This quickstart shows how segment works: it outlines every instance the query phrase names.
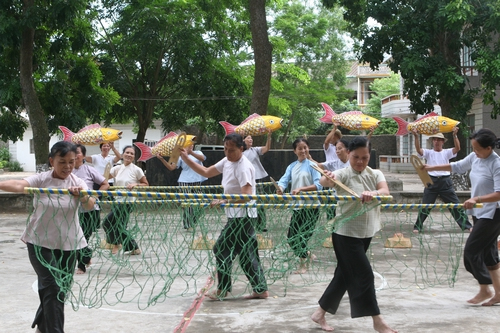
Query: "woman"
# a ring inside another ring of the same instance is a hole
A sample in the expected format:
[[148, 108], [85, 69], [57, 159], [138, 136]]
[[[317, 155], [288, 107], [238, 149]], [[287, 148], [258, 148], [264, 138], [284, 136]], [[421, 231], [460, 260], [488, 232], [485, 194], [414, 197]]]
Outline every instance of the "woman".
[[[498, 204], [500, 200], [500, 157], [494, 152], [494, 148], [500, 148], [500, 141], [490, 129], [481, 129], [471, 135], [470, 139], [473, 151], [462, 160], [449, 164], [429, 166], [425, 164], [424, 169], [431, 171], [450, 171], [456, 173], [464, 173], [470, 170], [471, 190], [471, 198], [465, 201], [463, 205], [472, 216], [474, 225], [464, 247], [464, 266], [479, 283], [479, 293], [467, 302], [474, 304], [478, 304], [486, 300], [482, 305], [489, 306], [500, 303], [500, 263], [497, 244], [497, 240], [500, 235], [500, 211]], [[483, 208], [473, 208], [476, 203], [483, 203]], [[494, 292], [489, 289], [492, 283]]]
[[[376, 298], [374, 284], [374, 275], [366, 252], [369, 247], [372, 237], [380, 230], [380, 211], [376, 202], [371, 203], [373, 196], [390, 194], [386, 180], [381, 171], [371, 169], [368, 165], [370, 154], [367, 138], [355, 137], [349, 144], [349, 157], [350, 167], [331, 172], [325, 171], [328, 176], [340, 181], [357, 193], [360, 193], [361, 202], [349, 201], [344, 201], [339, 204], [332, 234], [332, 241], [337, 260], [337, 266], [332, 280], [319, 301], [319, 306], [310, 319], [319, 324], [324, 331], [333, 331], [334, 329], [326, 323], [325, 312], [335, 314], [346, 291], [348, 292], [352, 318], [367, 316], [372, 316], [373, 326], [377, 332], [392, 333], [397, 332], [388, 326], [381, 316]], [[333, 187], [335, 183], [323, 176], [321, 180], [322, 186]], [[361, 203], [367, 207], [360, 207]]]
[[[268, 175], [266, 171], [263, 167], [260, 161], [260, 156], [265, 154], [270, 150], [272, 137], [271, 134], [271, 130], [268, 130], [267, 140], [265, 146], [257, 147], [253, 147], [253, 139], [251, 135], [247, 135], [244, 139], [245, 144], [246, 148], [243, 153], [247, 159], [251, 162], [255, 169], [256, 183], [263, 182]], [[260, 207], [257, 210], [257, 214], [256, 227], [257, 231], [262, 232], [267, 232], [266, 223], [266, 216], [264, 208]]]
[[[263, 167], [260, 160], [260, 156], [265, 154], [270, 150], [272, 137], [271, 134], [271, 130], [268, 130], [267, 140], [265, 146], [257, 147], [253, 147], [253, 139], [251, 135], [247, 135], [244, 139], [245, 144], [246, 148], [243, 153], [247, 159], [251, 162], [255, 169], [256, 182], [258, 183], [263, 182], [268, 175], [266, 171]], [[266, 214], [264, 208], [258, 206], [257, 211], [256, 228], [258, 232], [267, 232], [266, 223]]]
[[[86, 209], [92, 209], [96, 199], [87, 195], [80, 197], [80, 190], [88, 189], [84, 181], [72, 174], [75, 163], [76, 151], [76, 146], [70, 142], [62, 141], [53, 145], [49, 154], [49, 163], [53, 170], [33, 175], [22, 180], [11, 180], [0, 182], [0, 190], [11, 192], [23, 192], [25, 187], [68, 189], [73, 196], [58, 194], [43, 194], [35, 195], [33, 202], [34, 210], [21, 239], [27, 246], [29, 258], [38, 278], [38, 291], [40, 302], [32, 327], [37, 328], [37, 332], [64, 332], [64, 304], [66, 293], [72, 283], [77, 251], [87, 246], [86, 240], [79, 224], [78, 211], [80, 204]], [[53, 273], [57, 271], [58, 279], [54, 277]], [[63, 288], [58, 284], [64, 282]]]
[[345, 139], [341, 139], [337, 141], [335, 146], [338, 159], [329, 162], [327, 161], [323, 163], [317, 163], [319, 167], [325, 170], [333, 171], [344, 168], [349, 166], [349, 152], [348, 148], [349, 142]]
[[[116, 202], [124, 202], [128, 200], [126, 204], [116, 204], [112, 206], [112, 211], [108, 214], [103, 223], [103, 229], [106, 231], [107, 243], [112, 244], [112, 254], [117, 254], [122, 244], [124, 252], [129, 252], [130, 255], [140, 255], [141, 251], [127, 228], [133, 206], [130, 202], [135, 200], [135, 197], [131, 198], [121, 196], [116, 198]], [[114, 178], [114, 182], [115, 186], [124, 186], [130, 191], [136, 186], [150, 186], [142, 169], [138, 167], [134, 164], [135, 150], [130, 144], [123, 149], [123, 163], [112, 168], [110, 172], [110, 177]]]
[[[257, 241], [251, 218], [256, 218], [256, 208], [232, 208], [226, 207], [225, 211], [227, 218], [227, 222], [213, 248], [217, 269], [217, 291], [213, 293], [207, 293], [206, 296], [212, 299], [224, 299], [232, 289], [231, 276], [232, 264], [235, 256], [239, 255], [239, 262], [252, 287], [252, 293], [244, 298], [251, 299], [263, 299], [268, 297], [267, 284], [259, 258]], [[250, 162], [243, 154], [245, 144], [241, 135], [233, 133], [226, 136], [224, 140], [224, 152], [226, 157], [208, 168], [195, 163], [189, 158], [186, 150], [181, 150], [181, 158], [195, 171], [201, 175], [208, 178], [222, 174], [222, 184], [225, 194], [238, 194], [255, 195], [255, 173], [254, 168]], [[228, 203], [228, 200], [214, 200], [211, 205], [215, 206]], [[244, 201], [232, 201], [235, 203]]]
[[[179, 175], [178, 184], [185, 193], [194, 193], [197, 191], [192, 187], [200, 186], [203, 181], [207, 180], [207, 178], [199, 175], [192, 169], [181, 159], [178, 161], [177, 165], [168, 163], [162, 156], [158, 154], [157, 157], [162, 162], [165, 167], [171, 171], [175, 170], [177, 168], [182, 168], [181, 174]], [[192, 230], [192, 227], [197, 224], [198, 218], [201, 213], [200, 209], [196, 209], [192, 207], [184, 208], [183, 215], [183, 225], [185, 230]], [[206, 156], [200, 151], [193, 151], [193, 145], [185, 148], [190, 160], [200, 165], [206, 160]]]
[[[307, 158], [309, 155], [309, 144], [307, 140], [303, 138], [299, 138], [294, 141], [292, 145], [294, 152], [298, 160], [290, 164], [287, 168], [284, 174], [278, 182], [279, 190], [276, 192], [281, 195], [291, 182], [291, 190], [290, 194], [295, 195], [304, 192], [321, 190], [320, 179], [320, 173], [311, 167], [312, 162]], [[307, 265], [308, 257], [314, 258], [308, 248], [308, 242], [312, 236], [320, 214], [319, 208], [311, 209], [298, 208], [293, 211], [287, 237], [288, 237], [288, 242], [295, 255], [299, 258], [300, 262], [299, 269], [294, 273], [301, 274], [307, 272]], [[302, 201], [298, 200], [296, 204], [311, 204], [320, 202], [306, 201]]]
[[[93, 187], [95, 183], [100, 185], [99, 190], [108, 190], [110, 186], [104, 176], [98, 172], [95, 168], [84, 163], [86, 154], [86, 147], [77, 143], [76, 148], [75, 167], [72, 172], [75, 175], [84, 181], [89, 189]], [[93, 232], [97, 231], [100, 225], [100, 214], [99, 205], [95, 204], [90, 210], [87, 210], [82, 207], [80, 208], [79, 219], [87, 244]], [[76, 274], [82, 274], [86, 272], [86, 267], [91, 264], [92, 250], [88, 247], [86, 247], [77, 254], [77, 269]]]
[[[85, 161], [91, 163], [97, 169], [100, 174], [104, 175], [105, 170], [107, 165], [109, 164], [113, 165], [117, 163], [121, 159], [121, 155], [114, 145], [114, 142], [110, 142], [108, 143], [101, 143], [100, 146], [101, 154], [96, 154], [89, 157], [85, 157]], [[111, 149], [115, 155], [108, 155]], [[111, 187], [113, 184], [112, 180], [108, 180]]]

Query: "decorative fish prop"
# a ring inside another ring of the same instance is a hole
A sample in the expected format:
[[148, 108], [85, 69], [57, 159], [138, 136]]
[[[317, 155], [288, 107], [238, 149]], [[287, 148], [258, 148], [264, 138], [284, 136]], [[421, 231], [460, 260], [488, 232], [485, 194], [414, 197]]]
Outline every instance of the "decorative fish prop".
[[63, 126], [59, 126], [59, 129], [63, 132], [64, 138], [62, 140], [72, 142], [76, 144], [89, 145], [98, 145], [102, 143], [106, 143], [113, 142], [120, 139], [123, 132], [119, 130], [108, 128], [103, 128], [98, 123], [90, 125], [83, 128], [76, 133]]
[[[152, 148], [143, 143], [139, 142], [133, 143], [141, 152], [141, 156], [137, 161], [146, 161], [154, 157], [158, 154], [162, 156], [171, 156], [174, 148], [177, 142], [178, 134], [174, 132], [170, 132], [153, 146]], [[196, 143], [196, 136], [190, 135], [186, 135], [186, 138], [182, 147], [182, 148], [186, 148]]]
[[256, 136], [267, 134], [269, 129], [273, 132], [281, 128], [282, 126], [283, 119], [278, 117], [265, 115], [264, 116], [254, 113], [244, 120], [240, 125], [236, 126], [224, 121], [219, 122], [224, 128], [227, 135], [235, 132], [243, 136], [251, 135]]
[[398, 125], [398, 130], [396, 134], [397, 136], [405, 135], [411, 132], [415, 129], [419, 134], [430, 135], [438, 133], [445, 133], [452, 132], [454, 127], [458, 126], [460, 122], [447, 117], [441, 116], [434, 112], [432, 112], [411, 123], [406, 122], [405, 120], [399, 117], [391, 117], [396, 121]]
[[345, 112], [337, 115], [329, 105], [325, 103], [321, 103], [325, 111], [325, 115], [319, 119], [321, 122], [330, 124], [337, 123], [341, 126], [350, 130], [364, 130], [373, 129], [379, 126], [380, 120], [370, 116], [364, 114], [360, 111], [353, 111]]

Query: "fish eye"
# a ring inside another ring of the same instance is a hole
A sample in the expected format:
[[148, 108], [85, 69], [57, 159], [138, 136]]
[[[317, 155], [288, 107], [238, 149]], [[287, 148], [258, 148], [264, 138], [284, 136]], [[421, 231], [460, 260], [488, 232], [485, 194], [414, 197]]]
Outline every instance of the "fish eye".
[[366, 117], [365, 120], [369, 121], [369, 117]]
[[274, 124], [274, 120], [270, 120], [270, 122], [269, 120], [270, 124]]
[[447, 125], [447, 121], [445, 120], [443, 120], [442, 123], [442, 125]]

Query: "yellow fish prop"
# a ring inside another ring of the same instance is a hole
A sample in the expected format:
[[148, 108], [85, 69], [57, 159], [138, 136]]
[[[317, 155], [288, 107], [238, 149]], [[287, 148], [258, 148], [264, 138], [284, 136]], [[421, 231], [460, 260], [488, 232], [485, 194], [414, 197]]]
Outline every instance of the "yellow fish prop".
[[63, 126], [59, 126], [59, 129], [63, 132], [64, 138], [62, 140], [72, 142], [75, 144], [90, 145], [98, 145], [102, 143], [107, 143], [115, 141], [120, 139], [123, 132], [115, 129], [101, 127], [98, 123], [90, 125], [83, 128], [76, 133]]
[[391, 117], [396, 121], [398, 125], [398, 130], [396, 134], [397, 136], [405, 135], [411, 132], [415, 129], [419, 134], [430, 135], [438, 133], [445, 133], [452, 132], [454, 127], [458, 126], [460, 122], [447, 117], [441, 116], [434, 112], [432, 112], [422, 117], [416, 121], [409, 123], [403, 119], [399, 117]]
[[[178, 134], [174, 132], [170, 132], [170, 133], [157, 142], [152, 148], [143, 143], [139, 142], [133, 144], [141, 151], [141, 156], [137, 161], [146, 161], [154, 157], [158, 154], [162, 156], [171, 156], [173, 150], [177, 142]], [[196, 136], [190, 135], [186, 135], [186, 139], [182, 148], [186, 148], [190, 146], [195, 144], [196, 140]]]
[[337, 123], [341, 126], [350, 130], [364, 130], [373, 129], [379, 126], [380, 120], [370, 116], [364, 114], [360, 111], [353, 111], [345, 112], [337, 115], [329, 105], [325, 103], [321, 103], [325, 111], [325, 115], [319, 119], [321, 122], [330, 124]]
[[281, 128], [282, 126], [283, 119], [278, 117], [265, 115], [264, 116], [254, 113], [244, 120], [240, 125], [236, 126], [224, 121], [219, 122], [224, 128], [227, 135], [235, 132], [243, 136], [251, 135], [253, 136], [257, 136], [265, 134], [270, 130], [273, 132]]

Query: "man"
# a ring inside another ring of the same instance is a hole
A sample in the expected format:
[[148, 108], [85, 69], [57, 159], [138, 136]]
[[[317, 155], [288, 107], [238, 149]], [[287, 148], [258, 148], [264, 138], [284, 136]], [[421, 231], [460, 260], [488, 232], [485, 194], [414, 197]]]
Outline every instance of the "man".
[[[419, 135], [414, 129], [415, 146], [417, 153], [427, 161], [427, 165], [435, 165], [448, 164], [450, 159], [454, 158], [460, 150], [460, 143], [457, 136], [458, 127], [454, 127], [453, 132], [454, 148], [442, 149], [446, 140], [441, 132], [430, 136], [433, 144], [433, 149], [422, 149], [419, 140]], [[450, 172], [446, 171], [431, 171], [429, 174], [434, 184], [425, 188], [422, 203], [425, 204], [434, 204], [439, 194], [444, 203], [460, 203], [458, 198], [454, 190], [452, 181], [450, 177]], [[470, 231], [472, 227], [464, 210], [462, 209], [454, 208], [449, 209], [453, 217], [462, 230]], [[415, 223], [413, 232], [418, 233], [422, 231], [424, 221], [430, 213], [430, 209], [421, 209]]]

